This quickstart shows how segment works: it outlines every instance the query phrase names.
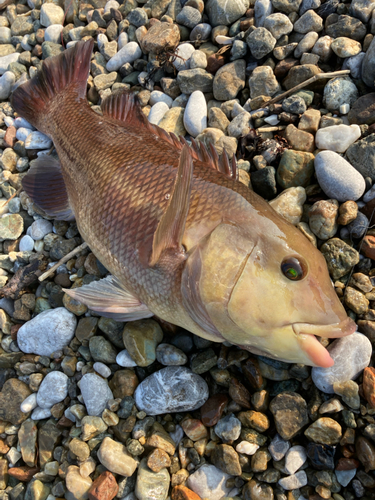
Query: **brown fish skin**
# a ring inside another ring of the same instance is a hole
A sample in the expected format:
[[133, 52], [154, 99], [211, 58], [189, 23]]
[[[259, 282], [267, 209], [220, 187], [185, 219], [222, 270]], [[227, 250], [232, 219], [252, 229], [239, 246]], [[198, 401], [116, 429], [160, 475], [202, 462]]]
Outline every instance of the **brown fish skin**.
[[[156, 314], [161, 318], [217, 342], [226, 340], [250, 350], [288, 361], [329, 367], [334, 362], [313, 335], [332, 337], [350, 334], [355, 330], [355, 323], [348, 318], [332, 287], [324, 258], [295, 227], [284, 221], [265, 201], [231, 177], [230, 165], [223, 159], [219, 161], [202, 149], [185, 147], [174, 138], [147, 122], [134, 96], [127, 94], [112, 96], [102, 104], [103, 116], [93, 113], [86, 100], [86, 84], [92, 48], [92, 42], [79, 42], [71, 49], [44, 62], [42, 73], [13, 92], [14, 109], [37, 128], [52, 138], [61, 164], [44, 158], [38, 161], [24, 180], [24, 188], [39, 206], [55, 217], [68, 218], [72, 209], [81, 234], [94, 253], [116, 279], [110, 279], [66, 292], [95, 310], [122, 320], [132, 320]], [[281, 271], [281, 262], [293, 256], [303, 263], [304, 277], [298, 281], [291, 281]], [[228, 174], [214, 170], [215, 165]]]

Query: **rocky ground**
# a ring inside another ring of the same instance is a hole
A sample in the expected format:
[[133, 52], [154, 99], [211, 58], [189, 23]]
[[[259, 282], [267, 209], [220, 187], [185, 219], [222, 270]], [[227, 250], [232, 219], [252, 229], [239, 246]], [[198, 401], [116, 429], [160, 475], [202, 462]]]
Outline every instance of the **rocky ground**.
[[[375, 0], [326, 0], [156, 0], [112, 0], [62, 1], [19, 0], [3, 6], [0, 17], [0, 186], [1, 192], [0, 261], [0, 500], [111, 500], [115, 497], [130, 500], [217, 500], [224, 498], [251, 500], [349, 500], [375, 497], [375, 371], [371, 357], [375, 333], [375, 185], [375, 39]], [[96, 41], [88, 84], [88, 99], [97, 113], [104, 97], [126, 88], [137, 92], [147, 119], [165, 129], [237, 155], [241, 181], [268, 200], [274, 208], [302, 231], [325, 256], [336, 291], [361, 332], [333, 342], [329, 348], [335, 361], [334, 369], [318, 369], [272, 361], [229, 346], [220, 346], [152, 319], [124, 324], [101, 317], [65, 295], [61, 288], [91, 283], [107, 273], [87, 247], [82, 249], [39, 284], [37, 277], [83, 243], [75, 224], [47, 219], [20, 188], [22, 179], [36, 155], [50, 152], [51, 141], [14, 113], [8, 99], [12, 90], [37, 72], [42, 60], [92, 36]], [[280, 95], [315, 76], [342, 70], [347, 73], [320, 78], [278, 99]]]

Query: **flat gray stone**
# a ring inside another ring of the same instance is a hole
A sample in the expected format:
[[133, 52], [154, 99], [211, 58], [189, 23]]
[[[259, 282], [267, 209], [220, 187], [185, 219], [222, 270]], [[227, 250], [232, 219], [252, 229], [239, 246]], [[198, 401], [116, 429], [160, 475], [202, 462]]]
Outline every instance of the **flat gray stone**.
[[59, 371], [53, 371], [48, 373], [42, 381], [37, 394], [37, 403], [39, 407], [45, 409], [50, 408], [55, 404], [60, 402], [64, 400], [68, 394], [68, 384], [69, 380], [68, 376], [63, 373]]
[[109, 399], [113, 399], [113, 394], [106, 380], [99, 376], [93, 373], [87, 373], [82, 378], [80, 382], [80, 389], [86, 408], [88, 415], [93, 416], [100, 416], [104, 410]]

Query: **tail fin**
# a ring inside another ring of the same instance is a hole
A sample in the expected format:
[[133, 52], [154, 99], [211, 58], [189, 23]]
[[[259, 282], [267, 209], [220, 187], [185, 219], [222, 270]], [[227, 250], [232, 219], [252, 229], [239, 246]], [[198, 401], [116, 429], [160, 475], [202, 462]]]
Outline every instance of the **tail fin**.
[[46, 59], [43, 63], [41, 71], [30, 80], [16, 89], [12, 97], [12, 105], [17, 113], [29, 121], [31, 124], [44, 133], [48, 133], [48, 121], [45, 117], [49, 110], [51, 104], [57, 96], [67, 91], [77, 93], [79, 98], [85, 98], [86, 94], [86, 88], [90, 65], [91, 57], [94, 41], [91, 40], [86, 42], [78, 42], [72, 48], [68, 49], [56, 56]]

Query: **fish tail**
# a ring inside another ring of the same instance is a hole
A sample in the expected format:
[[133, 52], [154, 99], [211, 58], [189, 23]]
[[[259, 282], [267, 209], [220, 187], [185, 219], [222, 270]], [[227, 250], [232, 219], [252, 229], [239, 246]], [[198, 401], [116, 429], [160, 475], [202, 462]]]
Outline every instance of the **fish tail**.
[[87, 81], [89, 73], [92, 50], [94, 41], [77, 42], [72, 48], [68, 49], [56, 56], [48, 58], [43, 62], [41, 70], [30, 80], [16, 89], [12, 97], [12, 105], [16, 112], [39, 130], [47, 134], [52, 122], [45, 117], [57, 106], [61, 107], [61, 101], [64, 95], [68, 93], [76, 93], [78, 98], [84, 99], [86, 95]]

